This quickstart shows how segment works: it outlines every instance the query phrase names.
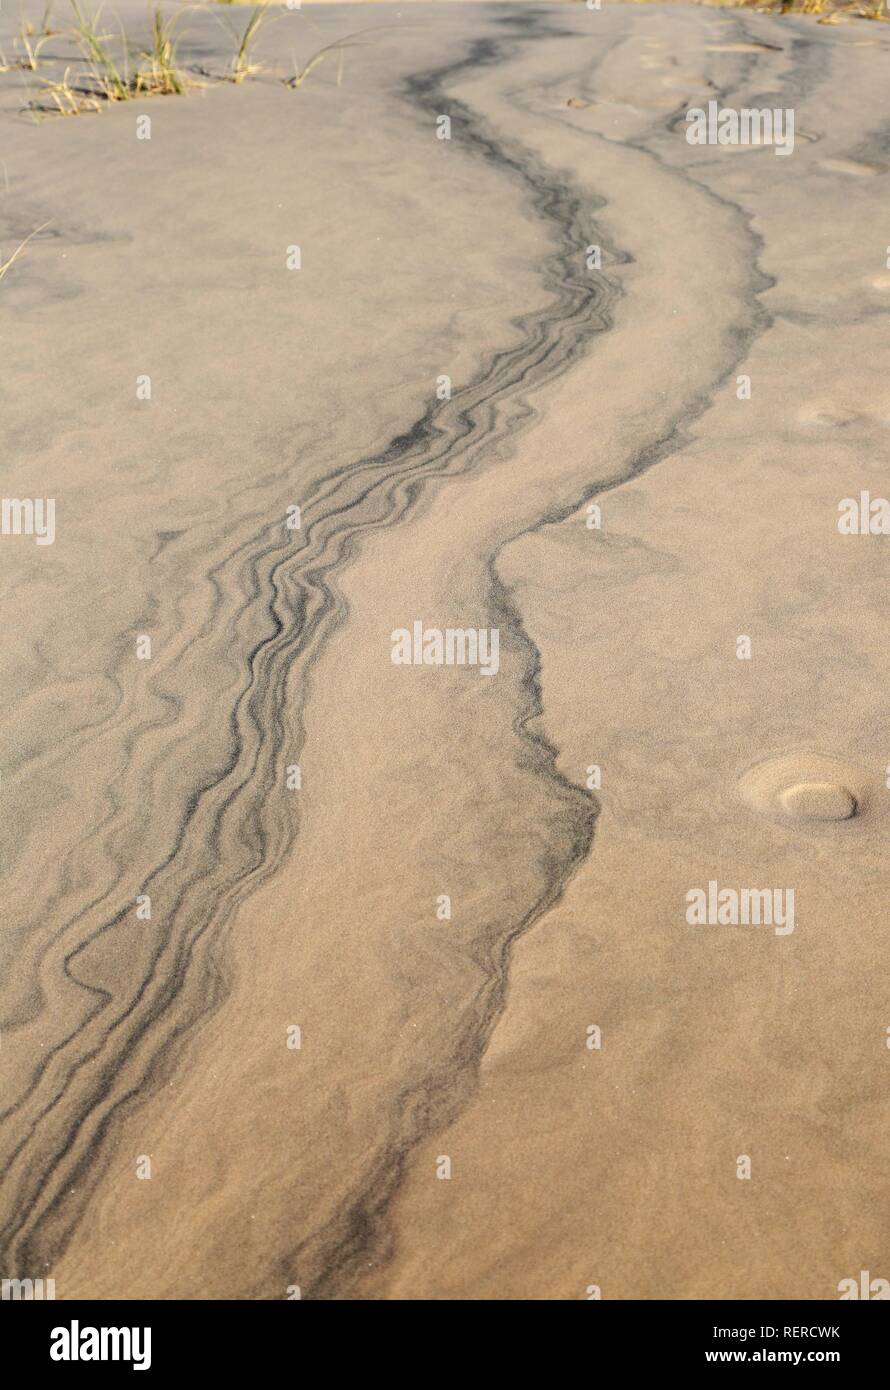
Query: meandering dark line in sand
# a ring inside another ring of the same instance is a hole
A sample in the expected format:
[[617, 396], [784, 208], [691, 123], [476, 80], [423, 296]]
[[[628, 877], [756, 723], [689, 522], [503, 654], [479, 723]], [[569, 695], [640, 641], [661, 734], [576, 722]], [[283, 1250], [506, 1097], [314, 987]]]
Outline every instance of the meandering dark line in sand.
[[[232, 755], [224, 774], [197, 788], [183, 816], [174, 851], [142, 885], [158, 906], [158, 939], [147, 970], [130, 997], [119, 1001], [78, 974], [78, 958], [132, 913], [131, 900], [121, 904], [66, 955], [65, 974], [98, 997], [95, 1008], [81, 1027], [43, 1059], [27, 1097], [4, 1112], [7, 1123], [18, 1121], [25, 1101], [40, 1100], [4, 1167], [4, 1180], [18, 1191], [11, 1218], [0, 1234], [8, 1268], [41, 1268], [65, 1248], [103, 1168], [102, 1146], [113, 1120], [167, 1074], [178, 1040], [225, 998], [225, 980], [213, 954], [216, 940], [235, 907], [277, 871], [297, 832], [292, 804], [272, 814], [285, 763], [298, 756], [311, 670], [322, 642], [346, 617], [345, 607], [329, 581], [364, 531], [393, 525], [408, 516], [426, 481], [472, 469], [493, 441], [507, 439], [535, 417], [519, 393], [559, 376], [584, 352], [591, 338], [608, 326], [607, 309], [615, 290], [606, 277], [582, 270], [590, 223], [588, 207], [511, 142], [501, 142], [444, 92], [446, 83], [474, 68], [498, 62], [505, 45], [489, 38], [475, 43], [464, 60], [408, 82], [405, 94], [415, 107], [449, 111], [466, 147], [527, 187], [533, 209], [558, 235], [558, 250], [540, 268], [554, 301], [543, 311], [517, 318], [521, 344], [492, 356], [477, 378], [455, 392], [452, 401], [437, 403], [382, 452], [322, 479], [303, 506], [303, 544], [296, 550], [279, 522], [268, 527], [254, 556], [237, 552], [224, 563], [227, 570], [248, 571], [261, 639], [249, 655], [249, 678], [232, 714]], [[306, 671], [301, 709], [289, 711], [301, 734], [285, 751], [281, 716], [286, 682], [296, 660]], [[596, 809], [589, 795], [563, 784], [550, 766], [554, 786], [572, 799], [588, 844]], [[446, 1092], [454, 1080], [445, 1072], [426, 1092], [425, 1109], [439, 1084]], [[91, 1047], [83, 1046], [88, 1028], [95, 1020], [106, 1025]], [[567, 868], [579, 857], [575, 834], [567, 848]], [[563, 879], [562, 865], [554, 868], [554, 893]], [[535, 25], [536, 39], [548, 32]]]
[[[514, 723], [524, 765], [549, 783], [554, 794], [564, 802], [571, 831], [565, 843], [554, 849], [554, 871], [544, 893], [497, 943], [486, 988], [477, 999], [475, 1025], [467, 1031], [467, 1045], [459, 1047], [419, 1089], [407, 1090], [396, 1098], [393, 1108], [402, 1121], [402, 1139], [364, 1174], [361, 1189], [327, 1228], [290, 1250], [277, 1263], [277, 1285], [281, 1287], [303, 1256], [328, 1243], [325, 1275], [307, 1290], [309, 1298], [345, 1297], [358, 1274], [371, 1263], [379, 1266], [390, 1255], [386, 1216], [414, 1147], [456, 1117], [474, 1086], [478, 1069], [508, 998], [510, 954], [516, 941], [559, 902], [575, 870], [591, 849], [599, 805], [596, 796], [565, 778], [557, 766], [558, 748], [528, 725], [544, 713], [540, 653], [523, 626], [522, 617], [497, 571], [501, 551], [524, 535], [567, 519], [589, 501], [642, 474], [687, 441], [686, 427], [707, 409], [715, 392], [747, 354], [752, 342], [772, 321], [756, 297], [774, 282], [758, 270], [755, 260], [762, 244], [739, 209], [732, 205], [743, 220], [752, 248], [749, 294], [750, 327], [737, 333], [732, 361], [715, 375], [707, 390], [681, 411], [665, 431], [630, 460], [615, 477], [601, 481], [539, 519], [537, 523], [503, 540], [486, 565], [490, 620], [525, 652], [526, 662]], [[466, 70], [502, 60], [503, 47], [488, 40], [479, 40], [466, 60], [413, 79], [406, 86], [424, 110], [434, 109], [462, 122], [464, 136], [486, 157], [513, 169], [533, 185], [536, 206], [540, 208], [541, 174], [531, 161], [512, 157], [476, 124], [471, 112], [448, 96], [448, 85]], [[563, 262], [575, 267], [579, 248], [573, 219], [560, 225], [568, 247]], [[501, 23], [518, 28], [537, 26], [543, 15], [504, 16]], [[641, 140], [632, 144], [663, 164]], [[719, 203], [725, 202], [702, 185], [699, 190]], [[566, 37], [565, 30], [543, 30], [552, 37]]]
[[[457, 1115], [471, 1090], [493, 1031], [507, 1004], [510, 955], [515, 942], [559, 901], [577, 867], [590, 851], [599, 805], [597, 798], [562, 775], [557, 766], [558, 748], [527, 726], [544, 712], [539, 651], [523, 626], [522, 617], [497, 571], [501, 552], [523, 535], [566, 521], [591, 499], [603, 495], [642, 474], [688, 442], [688, 426], [708, 408], [716, 392], [748, 354], [751, 344], [773, 321], [757, 297], [775, 282], [759, 270], [757, 262], [763, 243], [740, 209], [701, 184], [696, 184], [701, 195], [733, 209], [743, 223], [752, 251], [747, 303], [750, 325], [737, 331], [732, 358], [692, 403], [686, 405], [658, 438], [650, 442], [613, 477], [598, 482], [540, 518], [535, 524], [503, 540], [487, 561], [490, 620], [526, 652], [526, 669], [513, 728], [522, 741], [524, 762], [571, 805], [575, 831], [570, 844], [561, 847], [561, 868], [551, 879], [544, 894], [501, 939], [485, 992], [477, 999], [478, 1015], [468, 1052], [449, 1062], [436, 1084], [431, 1079], [421, 1095], [408, 1092], [399, 1097], [395, 1111], [405, 1117], [405, 1132], [400, 1146], [384, 1156], [374, 1170], [366, 1174], [364, 1189], [344, 1216], [337, 1217], [327, 1231], [332, 1244], [327, 1273], [309, 1292], [310, 1297], [330, 1298], [347, 1295], [355, 1278], [370, 1262], [378, 1265], [388, 1258], [390, 1241], [385, 1219], [414, 1146], [445, 1126]], [[420, 100], [435, 91], [437, 110], [455, 115], [455, 103], [447, 97], [447, 82], [466, 67], [499, 59], [499, 47], [480, 40], [467, 62], [413, 79], [410, 86]], [[291, 1251], [279, 1264], [279, 1284], [299, 1262], [302, 1251], [317, 1243], [317, 1237]], [[501, 22], [519, 28], [536, 23], [540, 15], [505, 16]], [[667, 167], [643, 139], [625, 142]], [[487, 156], [499, 159], [498, 151], [489, 151], [486, 137], [480, 137]], [[677, 113], [663, 117], [659, 123], [670, 129]], [[717, 100], [725, 100], [725, 93], [716, 90]], [[470, 137], [479, 138], [470, 124]]]
[[[16, 1187], [15, 1213], [0, 1235], [7, 1252], [6, 1268], [26, 1273], [49, 1264], [68, 1243], [106, 1161], [105, 1140], [114, 1121], [168, 1074], [183, 1036], [226, 997], [224, 966], [217, 958], [224, 927], [238, 904], [276, 873], [299, 831], [292, 800], [278, 798], [285, 764], [299, 758], [314, 663], [323, 643], [349, 616], [335, 586], [336, 570], [350, 558], [364, 531], [391, 527], [408, 518], [426, 483], [473, 469], [493, 444], [510, 438], [536, 417], [523, 395], [567, 371], [606, 327], [615, 286], [583, 269], [593, 208], [513, 141], [500, 139], [446, 90], [457, 78], [502, 60], [518, 40], [479, 39], [461, 61], [409, 79], [404, 96], [428, 118], [447, 112], [465, 148], [526, 187], [533, 212], [552, 230], [557, 247], [540, 269], [553, 301], [541, 312], [519, 317], [520, 345], [491, 357], [477, 378], [434, 406], [380, 453], [324, 477], [304, 503], [302, 544], [296, 549], [277, 520], [261, 535], [254, 553], [239, 549], [221, 566], [220, 583], [249, 577], [247, 605], [256, 611], [256, 644], [249, 655], [247, 680], [231, 716], [231, 756], [225, 770], [197, 788], [182, 818], [175, 849], [143, 885], [158, 905], [157, 946], [131, 995], [117, 1000], [78, 975], [79, 957], [132, 912], [130, 900], [107, 913], [66, 957], [66, 973], [98, 996], [95, 1009], [80, 1029], [43, 1060], [28, 1098], [40, 1101], [6, 1167], [6, 1182]], [[597, 809], [595, 798], [557, 771], [555, 747], [527, 726], [542, 710], [539, 655], [497, 573], [497, 553], [487, 568], [492, 618], [527, 655], [515, 718], [519, 755], [563, 806], [564, 839], [553, 847], [548, 888], [492, 949], [489, 978], [470, 1023], [422, 1086], [393, 1097], [391, 1139], [331, 1224], [275, 1257], [275, 1265], [289, 1276], [304, 1254], [325, 1272], [305, 1293], [324, 1298], [344, 1293], [362, 1260], [385, 1258], [388, 1240], [385, 1216], [413, 1146], [456, 1112], [474, 1085], [478, 1064], [506, 1000], [510, 944], [557, 901], [592, 841]], [[616, 479], [591, 489], [591, 496], [649, 467], [677, 441], [678, 430], [709, 404], [709, 391]], [[300, 707], [288, 710], [300, 734], [286, 746], [281, 711], [295, 662], [303, 672]], [[534, 13], [515, 24], [537, 42], [562, 34]], [[737, 356], [741, 359], [762, 318], [738, 335]], [[546, 525], [577, 509], [581, 498], [538, 522]], [[283, 1284], [278, 1276], [252, 1291], [260, 1297]], [[752, 267], [751, 298], [765, 286]], [[6, 1113], [16, 1120], [22, 1101]]]

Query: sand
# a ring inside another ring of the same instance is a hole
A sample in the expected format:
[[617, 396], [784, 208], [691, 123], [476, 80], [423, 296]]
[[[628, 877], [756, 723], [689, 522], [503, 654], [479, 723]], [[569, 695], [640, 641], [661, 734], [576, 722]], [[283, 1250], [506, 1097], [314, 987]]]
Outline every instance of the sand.
[[[216, 83], [232, 44], [210, 9], [190, 15], [180, 55], [211, 75], [201, 89], [37, 124], [20, 114], [28, 73], [1, 75], [0, 261], [45, 222], [0, 283], [4, 497], [55, 499], [55, 539], [0, 535], [4, 614], [1, 788], [5, 918], [0, 976], [2, 1275], [55, 1277], [57, 1298], [834, 1299], [841, 1279], [887, 1271], [887, 943], [886, 536], [838, 531], [841, 499], [884, 495], [890, 401], [886, 266], [890, 32], [697, 7], [417, 3], [285, 13], [259, 37], [260, 71], [244, 84]], [[795, 150], [687, 144], [684, 112], [709, 102], [795, 110]], [[391, 632], [414, 626], [499, 631], [499, 667], [393, 665]], [[688, 921], [688, 894], [712, 885], [793, 895], [793, 926]], [[373, 19], [363, 41], [289, 91], [279, 77]], [[120, 0], [126, 29], [141, 32], [144, 6]]]

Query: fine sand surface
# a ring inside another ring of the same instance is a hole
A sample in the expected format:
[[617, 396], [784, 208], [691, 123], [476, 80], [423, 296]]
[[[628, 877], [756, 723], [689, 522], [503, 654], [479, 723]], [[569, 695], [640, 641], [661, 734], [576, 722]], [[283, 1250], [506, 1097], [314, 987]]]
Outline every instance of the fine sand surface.
[[[888, 829], [889, 537], [838, 533], [838, 501], [890, 490], [890, 32], [882, 25], [838, 25], [699, 7], [418, 3], [285, 11], [257, 43], [263, 69], [241, 85], [218, 83], [232, 44], [211, 10], [188, 16], [180, 58], [210, 74], [202, 89], [36, 124], [21, 113], [39, 74], [0, 74], [0, 262], [45, 222], [0, 283], [3, 497], [56, 499], [55, 543], [3, 534], [0, 781], [4, 922], [0, 943], [0, 1274], [55, 1278], [57, 1297], [476, 1299], [829, 1298], [861, 1269], [890, 1278]], [[684, 115], [706, 103], [795, 109], [795, 150], [687, 144]], [[413, 625], [499, 630], [500, 669], [393, 665], [390, 634]], [[709, 885], [794, 891], [794, 927], [688, 924], [687, 892]], [[293, 92], [278, 79], [321, 47], [373, 23], [373, 30]], [[119, 0], [128, 31], [145, 26], [142, 0]], [[17, 21], [4, 6], [0, 42], [9, 50]]]

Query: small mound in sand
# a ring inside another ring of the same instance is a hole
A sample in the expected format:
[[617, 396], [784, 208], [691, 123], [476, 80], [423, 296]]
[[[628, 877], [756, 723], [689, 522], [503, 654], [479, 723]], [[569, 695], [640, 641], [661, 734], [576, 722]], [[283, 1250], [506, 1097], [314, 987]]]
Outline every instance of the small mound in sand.
[[742, 776], [739, 787], [743, 800], [760, 813], [801, 824], [814, 824], [847, 821], [862, 814], [868, 802], [869, 781], [866, 775], [841, 759], [826, 755], [801, 752], [770, 759], [757, 765]]

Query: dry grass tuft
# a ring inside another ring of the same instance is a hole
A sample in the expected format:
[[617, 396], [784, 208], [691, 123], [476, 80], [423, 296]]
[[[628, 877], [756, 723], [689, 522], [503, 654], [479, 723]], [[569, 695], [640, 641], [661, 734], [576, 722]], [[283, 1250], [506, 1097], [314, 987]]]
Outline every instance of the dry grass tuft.
[[97, 95], [72, 87], [69, 81], [70, 67], [66, 67], [62, 78], [56, 80], [42, 79], [43, 91], [37, 99], [30, 102], [30, 110], [35, 119], [39, 120], [44, 116], [71, 116], [102, 111], [102, 103]]
[[44, 34], [38, 37], [34, 35], [32, 30], [23, 21], [19, 35], [13, 42], [17, 50], [21, 50], [22, 55], [19, 61], [19, 66], [27, 70], [35, 71], [39, 64], [39, 54], [42, 47], [48, 42], [50, 34]]
[[[102, 5], [94, 13], [83, 8], [79, 0], [71, 0], [75, 21], [71, 35], [86, 62], [87, 77], [72, 85], [70, 65], [59, 80], [43, 79], [43, 90], [39, 98], [30, 102], [31, 112], [39, 119], [41, 115], [75, 115], [101, 111], [104, 105], [150, 95], [184, 94], [190, 82], [177, 65], [177, 43], [174, 32], [183, 12], [166, 19], [158, 3], [150, 13], [150, 40], [148, 46], [139, 51], [139, 62], [131, 71], [131, 45], [122, 29], [112, 49], [112, 36], [100, 30]], [[45, 42], [49, 34], [48, 26], [52, 0], [44, 13]]]
[[40, 51], [52, 35], [52, 31], [47, 27], [50, 7], [48, 6], [38, 35], [33, 24], [22, 18], [18, 35], [13, 38], [13, 45], [17, 55], [11, 63], [0, 49], [0, 71], [11, 71], [15, 69], [22, 69], [28, 71], [37, 71]]
[[[191, 86], [202, 85], [194, 68], [189, 76], [178, 64], [178, 26], [189, 6], [166, 18], [160, 3], [152, 0], [149, 14], [150, 36], [148, 44], [139, 49], [128, 39], [118, 21], [119, 33], [108, 34], [102, 25], [103, 2], [94, 11], [88, 8], [88, 0], [70, 0], [74, 21], [70, 36], [84, 60], [83, 72], [73, 81], [69, 65], [60, 78], [43, 79], [39, 97], [29, 103], [32, 116], [73, 115], [101, 111], [106, 104], [152, 95], [184, 94]], [[256, 41], [263, 26], [270, 21], [271, 0], [256, 5], [243, 28], [226, 20], [220, 21], [234, 41], [234, 51], [222, 79], [239, 85], [263, 68], [254, 56]], [[324, 60], [336, 57], [338, 86], [342, 83], [345, 49], [360, 46], [367, 29], [346, 36], [317, 50], [301, 68], [294, 59], [292, 76], [279, 79], [291, 89], [299, 89], [310, 74]], [[33, 25], [23, 23], [19, 41], [24, 55], [15, 65], [37, 70], [40, 49], [54, 31], [49, 27], [53, 0], [47, 0], [41, 27], [42, 33], [37, 36]], [[10, 67], [0, 51], [0, 71]], [[219, 0], [223, 3], [235, 3], [239, 0]], [[376, 24], [372, 29], [390, 27]]]
[[126, 101], [136, 94], [129, 75], [126, 42], [122, 32], [123, 54], [123, 73], [119, 70], [109, 46], [109, 36], [99, 32], [98, 26], [102, 11], [102, 6], [93, 14], [82, 9], [78, 0], [70, 0], [75, 15], [74, 36], [77, 44], [90, 67], [91, 74], [99, 92], [106, 101]]
[[260, 29], [268, 20], [268, 4], [263, 4], [254, 10], [240, 36], [235, 29], [227, 25], [236, 43], [236, 49], [226, 76], [231, 81], [239, 85], [249, 76], [261, 70], [261, 65], [251, 60], [252, 48]]
[[[862, 18], [880, 21], [890, 21], [890, 11], [887, 0], [853, 0], [847, 3], [838, 3], [834, 0], [693, 0], [693, 3], [725, 8], [750, 8], [776, 16], [791, 14], [817, 17], [817, 22], [825, 24], [837, 24], [848, 18]], [[650, 0], [636, 0], [636, 3], [648, 3]]]
[[140, 55], [148, 61], [148, 67], [138, 70], [134, 84], [135, 90], [141, 94], [155, 94], [159, 95], [184, 94], [189, 81], [176, 65], [177, 42], [174, 37], [174, 30], [181, 15], [175, 15], [168, 19], [164, 18], [160, 6], [156, 5], [152, 13], [151, 46]]

